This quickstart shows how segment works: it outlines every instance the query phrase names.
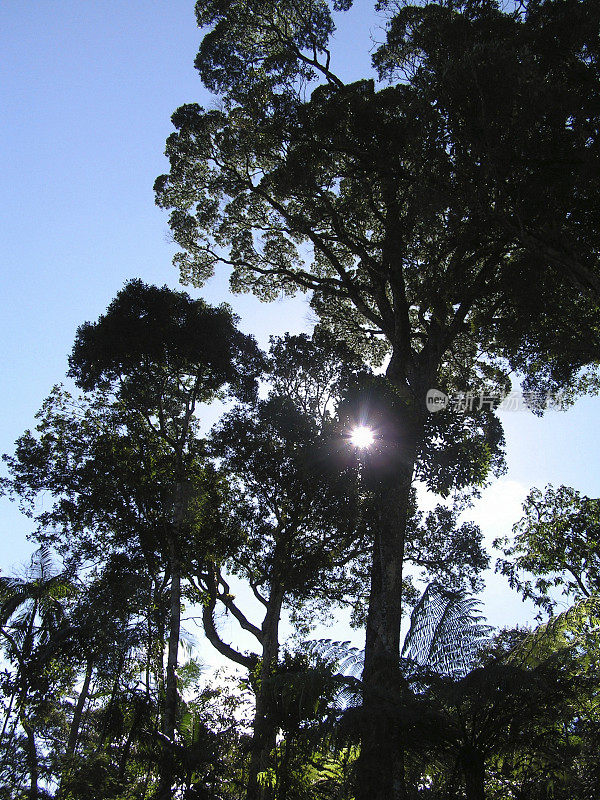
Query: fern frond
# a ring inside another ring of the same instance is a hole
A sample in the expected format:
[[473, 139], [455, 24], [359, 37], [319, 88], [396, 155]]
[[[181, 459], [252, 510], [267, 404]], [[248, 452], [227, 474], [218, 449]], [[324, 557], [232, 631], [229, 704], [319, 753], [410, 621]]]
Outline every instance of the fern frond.
[[552, 653], [568, 648], [572, 648], [584, 644], [589, 635], [597, 637], [600, 630], [600, 596], [591, 596], [580, 600], [563, 612], [535, 629], [520, 642], [511, 652], [507, 659], [511, 663], [527, 666], [537, 666], [547, 659]]
[[458, 592], [450, 592], [434, 582], [428, 586], [411, 614], [411, 624], [404, 641], [402, 652], [402, 658], [441, 673], [459, 677], [468, 673], [475, 663], [480, 649], [488, 639], [492, 629], [482, 622], [483, 618], [479, 611], [479, 601]]

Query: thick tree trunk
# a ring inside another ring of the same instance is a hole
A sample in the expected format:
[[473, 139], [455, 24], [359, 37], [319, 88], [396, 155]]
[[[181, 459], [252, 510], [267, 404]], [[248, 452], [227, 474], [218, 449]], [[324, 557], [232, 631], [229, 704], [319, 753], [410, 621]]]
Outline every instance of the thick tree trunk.
[[474, 747], [469, 747], [464, 750], [461, 757], [461, 765], [465, 781], [466, 800], [485, 800], [485, 763], [483, 754]]
[[255, 689], [256, 701], [247, 792], [247, 800], [270, 800], [271, 794], [268, 788], [259, 786], [258, 775], [269, 766], [270, 754], [276, 746], [276, 731], [268, 682], [277, 666], [279, 649], [278, 633], [283, 597], [283, 591], [279, 588], [272, 590], [262, 626], [263, 633], [261, 666], [258, 686]]
[[[403, 566], [406, 528], [414, 467], [421, 430], [420, 415], [396, 409], [394, 426], [394, 441], [382, 444], [388, 451], [376, 452], [365, 468], [365, 480], [369, 482], [378, 500], [379, 513], [374, 538], [370, 594], [366, 630], [365, 661], [363, 675], [363, 724], [361, 734], [361, 749], [357, 767], [356, 800], [402, 800], [405, 796], [402, 744], [398, 724], [399, 704], [403, 688], [399, 669]], [[388, 453], [393, 446], [393, 457]]]

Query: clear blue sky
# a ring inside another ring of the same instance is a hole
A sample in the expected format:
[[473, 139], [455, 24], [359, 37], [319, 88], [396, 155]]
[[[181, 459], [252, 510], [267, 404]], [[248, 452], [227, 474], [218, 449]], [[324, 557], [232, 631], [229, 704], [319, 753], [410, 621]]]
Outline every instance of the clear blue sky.
[[[195, 25], [192, 0], [30, 0], [4, 0], [0, 12], [2, 138], [1, 143], [1, 319], [0, 452], [11, 452], [15, 438], [34, 423], [34, 415], [53, 384], [62, 380], [77, 325], [100, 315], [127, 278], [138, 276], [145, 281], [177, 287], [177, 275], [170, 263], [174, 248], [169, 239], [166, 215], [154, 206], [152, 187], [155, 177], [168, 169], [163, 153], [172, 113], [183, 102], [210, 104], [192, 64], [201, 36]], [[585, 399], [566, 414], [553, 412], [540, 421], [527, 412], [505, 413], [510, 474], [486, 494], [474, 515], [491, 536], [507, 531], [518, 516], [519, 501], [530, 486], [565, 483], [600, 497], [598, 399]], [[214, 279], [202, 294], [211, 302], [230, 301], [242, 317], [242, 327], [265, 344], [269, 335], [310, 328], [309, 310], [301, 300], [262, 305], [250, 297], [231, 298], [225, 279]], [[343, 20], [336, 54], [341, 75], [356, 80], [369, 69], [369, 32], [380, 38], [369, 0], [360, 0]], [[0, 503], [0, 568], [3, 572], [26, 557], [32, 547], [24, 540], [29, 525], [6, 500]], [[486, 597], [491, 622], [514, 621], [524, 615], [520, 603], [503, 590], [502, 579], [494, 578]]]

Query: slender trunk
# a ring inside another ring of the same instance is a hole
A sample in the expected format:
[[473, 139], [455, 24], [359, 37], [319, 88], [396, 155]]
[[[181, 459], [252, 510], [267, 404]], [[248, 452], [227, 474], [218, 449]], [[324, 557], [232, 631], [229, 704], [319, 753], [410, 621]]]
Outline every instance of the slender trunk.
[[30, 776], [30, 786], [28, 794], [28, 800], [38, 800], [39, 796], [39, 769], [38, 756], [33, 729], [24, 714], [21, 717], [21, 723], [26, 735], [26, 743], [25, 747], [27, 764]]
[[180, 634], [181, 597], [181, 567], [178, 556], [175, 552], [175, 547], [172, 543], [170, 605], [168, 650], [166, 674], [165, 701], [165, 706], [163, 726], [163, 732], [170, 741], [174, 741], [178, 700], [177, 680], [178, 653]]
[[179, 542], [181, 529], [186, 512], [183, 482], [179, 481], [176, 486], [176, 491], [173, 520], [173, 527], [170, 544], [170, 567], [171, 575], [168, 646], [164, 712], [162, 730], [162, 747], [159, 784], [155, 796], [156, 800], [171, 800], [174, 775], [174, 756], [176, 721], [178, 708], [177, 673], [181, 618], [181, 566], [179, 550]]
[[181, 567], [174, 543], [171, 543], [171, 580], [168, 648], [165, 691], [164, 713], [162, 727], [162, 753], [159, 785], [156, 796], [156, 800], [171, 800], [174, 768], [174, 754], [176, 721], [178, 705], [177, 674], [179, 641], [180, 635], [181, 575]]
[[0, 761], [0, 767], [4, 767], [14, 751], [15, 747], [14, 748], [19, 718], [19, 711], [21, 702], [19, 698], [17, 698], [17, 703], [8, 735], [3, 745], [2, 758]]
[[158, 609], [157, 630], [157, 646], [158, 650], [156, 660], [156, 671], [158, 695], [158, 701], [157, 703], [159, 716], [161, 720], [164, 715], [165, 691], [166, 682], [165, 678], [164, 655], [166, 636], [165, 614], [163, 612], [162, 597], [159, 597], [157, 604]]
[[270, 755], [276, 745], [276, 728], [274, 723], [271, 696], [271, 689], [268, 682], [273, 675], [278, 663], [279, 643], [278, 634], [283, 598], [283, 589], [279, 587], [271, 591], [262, 627], [263, 638], [262, 643], [262, 655], [259, 682], [255, 689], [256, 700], [247, 791], [247, 800], [270, 800], [271, 793], [268, 787], [259, 786], [258, 775], [269, 767]]
[[393, 442], [388, 443], [387, 451], [394, 447], [394, 457], [374, 451], [372, 461], [365, 466], [365, 481], [369, 482], [378, 502], [378, 518], [374, 538], [370, 594], [366, 628], [365, 661], [363, 675], [363, 725], [361, 733], [361, 750], [357, 765], [356, 800], [403, 800], [405, 796], [402, 744], [398, 723], [398, 706], [404, 688], [399, 669], [403, 566], [406, 528], [415, 460], [421, 431], [419, 415], [400, 409], [396, 414]]
[[29, 800], [38, 800], [39, 794], [39, 763], [34, 731], [26, 716], [24, 708], [28, 695], [30, 677], [24, 673], [24, 664], [30, 664], [34, 641], [34, 627], [39, 605], [37, 598], [31, 610], [20, 654], [16, 652], [19, 662], [19, 666], [16, 679], [19, 686], [16, 697], [17, 701], [13, 721], [8, 739], [4, 746], [7, 755], [17, 732], [17, 724], [20, 723], [26, 735], [24, 747], [27, 766], [30, 777], [30, 787], [28, 793]]
[[8, 724], [9, 723], [15, 698], [17, 693], [17, 688], [15, 687], [12, 692], [11, 695], [8, 708], [4, 720], [2, 730], [0, 733], [0, 750], [2, 749], [2, 745]]
[[93, 672], [93, 663], [91, 658], [86, 661], [86, 671], [83, 684], [76, 703], [74, 710], [64, 757], [63, 766], [60, 782], [56, 797], [60, 798], [64, 790], [65, 782], [66, 778], [72, 767], [72, 759], [76, 749], [84, 708], [88, 698], [90, 689], [90, 685]]
[[93, 662], [91, 658], [86, 661], [86, 671], [83, 684], [75, 707], [65, 754], [68, 761], [72, 757], [76, 749], [84, 708], [88, 698], [91, 680], [93, 672]]
[[14, 639], [3, 630], [3, 636], [8, 639], [18, 661], [18, 666], [14, 681], [14, 687], [0, 736], [0, 744], [3, 743], [6, 730], [9, 723], [15, 698], [17, 703], [8, 738], [2, 749], [1, 765], [5, 764], [10, 747], [14, 739], [17, 725], [20, 717], [20, 712], [28, 693], [27, 677], [24, 667], [30, 660], [33, 644], [34, 625], [38, 607], [38, 601], [36, 598], [29, 616], [26, 632], [20, 650]]

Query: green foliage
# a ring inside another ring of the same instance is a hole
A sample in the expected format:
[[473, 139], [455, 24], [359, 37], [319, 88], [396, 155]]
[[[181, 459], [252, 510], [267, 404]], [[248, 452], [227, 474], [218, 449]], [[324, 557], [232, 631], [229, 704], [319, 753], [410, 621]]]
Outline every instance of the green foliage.
[[505, 538], [497, 541], [495, 545], [504, 547], [505, 559], [499, 560], [496, 569], [507, 576], [512, 587], [516, 588], [524, 597], [533, 599], [535, 603], [550, 611], [557, 603], [552, 591], [561, 591], [563, 595], [579, 599], [596, 595], [600, 588], [600, 504], [598, 500], [585, 497], [572, 488], [562, 486], [556, 489], [548, 485], [544, 493], [534, 488], [525, 500], [523, 518], [513, 527], [513, 539]]
[[[138, 279], [127, 283], [96, 323], [86, 323], [79, 328], [70, 361], [70, 376], [85, 390], [118, 386], [120, 397], [125, 404], [151, 416], [155, 414], [164, 417], [165, 422], [185, 424], [190, 405], [211, 400], [226, 383], [232, 391], [247, 397], [255, 391], [255, 377], [262, 364], [260, 354], [252, 337], [241, 334], [235, 326], [236, 319], [226, 305], [214, 308], [200, 300], [192, 300], [187, 294], [147, 285]], [[171, 434], [174, 438], [181, 434], [176, 425]]]
[[[488, 632], [463, 588], [477, 589], [487, 560], [478, 527], [458, 522], [459, 504], [420, 514], [409, 485], [415, 475], [436, 493], [464, 501], [504, 468], [504, 438], [494, 407], [426, 414], [427, 390], [503, 396], [515, 369], [522, 374], [535, 411], [544, 411], [547, 391], [561, 391], [564, 404], [599, 386], [598, 267], [598, 4], [576, 0], [529, 0], [505, 10], [494, 0], [376, 4], [389, 18], [384, 40], [373, 56], [380, 77], [346, 84], [333, 70], [330, 48], [337, 13], [349, 9], [351, 0], [212, 1], [195, 4], [204, 35], [196, 63], [205, 86], [221, 97], [219, 108], [180, 107], [167, 146], [171, 172], [156, 181], [157, 201], [169, 210], [183, 280], [199, 286], [221, 265], [230, 271], [232, 289], [268, 298], [305, 291], [320, 321], [314, 335], [274, 339], [268, 359], [236, 328], [232, 311], [135, 280], [125, 286], [98, 321], [80, 327], [69, 365], [83, 398], [56, 387], [38, 415], [37, 429], [20, 437], [3, 485], [37, 521], [36, 539], [62, 556], [67, 571], [54, 575], [46, 548], [26, 579], [0, 578], [0, 630], [4, 651], [1, 775], [16, 796], [42, 797], [54, 785], [56, 800], [162, 798], [177, 792], [190, 800], [239, 800], [247, 787], [263, 800], [388, 800], [393, 794], [376, 776], [398, 774], [400, 751], [407, 797], [586, 800], [598, 792], [598, 502], [567, 488], [531, 493], [500, 568], [523, 595], [552, 610], [554, 589], [576, 600], [574, 607], [532, 632], [505, 631], [477, 655]], [[248, 668], [257, 706], [252, 733], [234, 694], [200, 687], [200, 666], [192, 659], [177, 669], [182, 598], [201, 602], [205, 631], [218, 650]], [[362, 654], [331, 642], [279, 657], [282, 607], [301, 632], [338, 602], [352, 602], [362, 618], [369, 586], [368, 681], [357, 680]], [[401, 669], [396, 663], [400, 616], [415, 591], [402, 568], [411, 561], [431, 584], [413, 611]], [[219, 603], [258, 641], [258, 654], [242, 654], [221, 639], [214, 616]], [[198, 438], [198, 404], [226, 396], [238, 399], [205, 443]], [[374, 424], [376, 447], [359, 457], [346, 446], [348, 427], [358, 421]], [[228, 572], [246, 580], [264, 614], [256, 625], [229, 587]], [[33, 507], [40, 491], [52, 498], [40, 515]], [[385, 365], [386, 375], [371, 375], [365, 365]], [[260, 397], [256, 381], [263, 370], [269, 379]]]
[[[221, 97], [220, 109], [207, 111], [190, 103], [173, 114], [175, 130], [166, 144], [171, 171], [156, 181], [157, 203], [171, 211], [170, 226], [182, 252], [175, 258], [184, 280], [200, 286], [219, 265], [230, 270], [233, 291], [251, 291], [267, 301], [283, 293], [307, 292], [323, 326], [343, 337], [354, 352], [379, 365], [387, 355], [386, 378], [361, 387], [380, 431], [362, 481], [373, 502], [377, 547], [373, 551], [368, 674], [394, 673], [401, 612], [404, 550], [409, 530], [411, 480], [416, 473], [435, 492], [472, 491], [503, 469], [503, 436], [492, 407], [483, 413], [426, 415], [425, 400], [428, 389], [501, 395], [514, 369], [525, 375], [524, 387], [544, 392], [529, 403], [537, 412], [545, 408], [547, 391], [563, 390], [565, 401], [598, 384], [598, 219], [593, 176], [598, 173], [598, 10], [576, 0], [532, 0], [505, 11], [495, 2], [378, 3], [389, 14], [385, 40], [374, 56], [384, 84], [366, 78], [347, 85], [334, 73], [327, 44], [334, 31], [333, 13], [349, 5], [301, 0], [292, 4], [198, 3], [199, 21], [208, 27], [196, 63], [204, 84]], [[387, 800], [402, 769], [376, 762], [394, 761], [395, 722], [381, 720], [363, 762], [358, 796]], [[360, 402], [349, 413], [359, 417]]]
[[447, 591], [459, 593], [466, 590], [477, 592], [482, 586], [481, 572], [486, 569], [489, 563], [489, 557], [483, 547], [483, 535], [478, 526], [470, 522], [457, 523], [461, 508], [438, 505], [431, 511], [423, 515], [416, 506], [407, 526], [406, 559], [413, 567], [420, 568], [419, 579], [439, 586], [443, 585]]
[[268, 596], [284, 590], [287, 605], [316, 600], [325, 592], [330, 600], [343, 597], [345, 565], [352, 560], [361, 536], [360, 513], [356, 465], [341, 469], [331, 451], [332, 417], [339, 395], [339, 385], [352, 374], [352, 363], [346, 361], [347, 350], [325, 336], [312, 341], [305, 336], [287, 337], [272, 341], [267, 398], [227, 411], [211, 434], [210, 448], [237, 489], [236, 514], [247, 538], [229, 566], [235, 573], [246, 578]]
[[591, 664], [595, 666], [598, 656], [598, 632], [600, 621], [600, 598], [594, 596], [580, 600], [576, 603], [523, 637], [510, 651], [508, 658], [512, 663], [536, 666], [554, 653], [569, 650], [577, 652], [578, 668], [582, 670], [589, 668]]

